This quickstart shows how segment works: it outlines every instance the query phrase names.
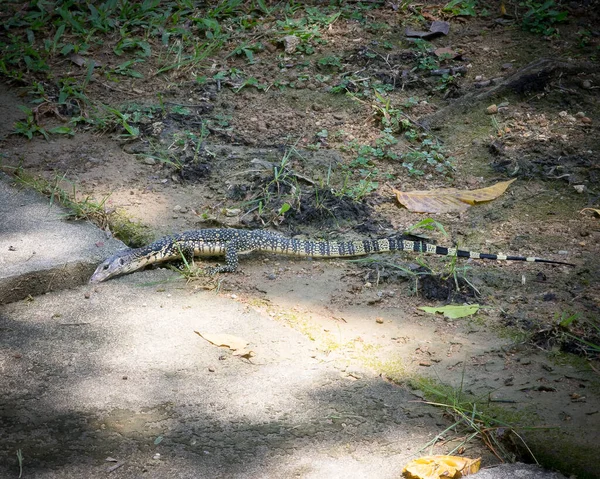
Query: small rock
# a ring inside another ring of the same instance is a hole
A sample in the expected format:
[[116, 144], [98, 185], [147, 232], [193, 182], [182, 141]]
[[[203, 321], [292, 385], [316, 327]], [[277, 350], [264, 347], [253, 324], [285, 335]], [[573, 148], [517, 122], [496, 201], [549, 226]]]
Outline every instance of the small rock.
[[513, 64], [511, 63], [506, 63], [501, 66], [501, 68], [504, 70], [511, 70], [513, 68]]
[[566, 250], [559, 250], [558, 253], [560, 255], [567, 255], [570, 253]]
[[498, 106], [495, 104], [491, 105], [486, 108], [486, 113], [490, 115], [495, 114], [498, 112]]
[[583, 117], [579, 120], [583, 123], [586, 124], [591, 124], [592, 122], [592, 120], [588, 117]]
[[153, 158], [149, 157], [145, 157], [143, 160], [143, 163], [147, 165], [154, 165], [156, 164], [156, 160]]
[[17, 251], [17, 249], [13, 246], [9, 246], [8, 249], [10, 251]]
[[491, 85], [492, 81], [490, 80], [485, 80], [483, 81], [477, 82], [474, 84], [475, 88], [484, 88], [490, 85]]
[[270, 273], [267, 275], [267, 279], [270, 280], [275, 280], [277, 277], [275, 273]]
[[176, 205], [175, 207], [174, 205], [173, 211], [176, 212], [180, 212], [182, 209], [181, 205]]
[[584, 112], [580, 111], [575, 114], [576, 119], [577, 118], [582, 118], [586, 116]]
[[478, 75], [475, 77], [475, 81], [480, 82], [478, 81], [482, 81], [484, 77], [482, 75]]
[[91, 296], [90, 293], [85, 293], [84, 295], [85, 299], [90, 299]]
[[153, 459], [156, 460], [160, 459], [161, 456], [160, 453], [156, 453], [155, 455], [154, 453]]
[[241, 213], [241, 209], [236, 208], [232, 209], [227, 208], [224, 212], [225, 216], [229, 217], [233, 217], [238, 215]]
[[285, 50], [286, 53], [289, 54], [294, 53], [297, 47], [300, 43], [300, 39], [294, 35], [288, 35], [283, 38], [283, 39]]
[[582, 88], [587, 89], [593, 88], [592, 87], [592, 85], [590, 81], [588, 80], [584, 80], [582, 83]]
[[583, 193], [585, 190], [585, 185], [574, 185], [573, 187], [577, 193]]
[[556, 294], [552, 293], [547, 293], [543, 295], [543, 301], [547, 302], [556, 300]]
[[273, 53], [277, 51], [277, 46], [269, 42], [265, 42], [264, 46], [266, 50], [270, 53]]
[[559, 118], [560, 117], [564, 117], [563, 118], [567, 116], [568, 114], [568, 112], [566, 111], [562, 111], [558, 113]]
[[209, 372], [215, 372], [215, 368], [211, 366], [209, 366], [208, 369]]
[[377, 324], [383, 324], [384, 322], [383, 318], [379, 317], [377, 317], [375, 321], [376, 321]]

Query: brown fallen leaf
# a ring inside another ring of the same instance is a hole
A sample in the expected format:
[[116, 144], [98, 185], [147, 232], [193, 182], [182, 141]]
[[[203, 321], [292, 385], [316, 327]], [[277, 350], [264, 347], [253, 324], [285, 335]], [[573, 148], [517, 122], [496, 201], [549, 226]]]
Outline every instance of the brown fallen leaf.
[[475, 190], [441, 189], [426, 191], [420, 191], [402, 192], [397, 190], [393, 190], [397, 198], [398, 202], [412, 212], [433, 213], [464, 212], [472, 205], [483, 202], [491, 201], [504, 193], [508, 187], [515, 179], [498, 183], [489, 187]]
[[198, 335], [212, 344], [221, 347], [226, 347], [233, 351], [242, 351], [246, 353], [245, 349], [248, 344], [246, 340], [233, 335], [222, 333], [202, 333], [197, 331], [193, 331]]
[[414, 460], [408, 463], [404, 468], [402, 473], [404, 478], [409, 479], [458, 479], [475, 473], [479, 471], [481, 458], [473, 459], [456, 456], [438, 455], [426, 456]]

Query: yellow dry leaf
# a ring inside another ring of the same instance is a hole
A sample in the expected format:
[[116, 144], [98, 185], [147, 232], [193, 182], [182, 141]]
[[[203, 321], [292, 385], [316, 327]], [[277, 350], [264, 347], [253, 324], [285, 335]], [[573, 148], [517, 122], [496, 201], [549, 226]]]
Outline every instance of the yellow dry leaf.
[[581, 210], [580, 213], [582, 213], [586, 211], [590, 211], [597, 216], [599, 216], [600, 218], [600, 209], [590, 208], [585, 208]]
[[508, 187], [515, 179], [497, 183], [489, 187], [475, 190], [441, 189], [426, 191], [422, 191], [402, 192], [394, 189], [398, 202], [412, 212], [433, 213], [463, 212], [476, 203], [491, 201], [504, 193]]
[[248, 343], [247, 341], [243, 339], [233, 335], [222, 333], [203, 333], [196, 331], [194, 332], [204, 339], [217, 346], [222, 347], [226, 347], [234, 351], [240, 350], [244, 350]]
[[405, 466], [402, 473], [404, 478], [409, 479], [458, 479], [475, 473], [479, 471], [481, 458], [473, 459], [456, 456], [440, 455], [426, 456], [413, 460]]

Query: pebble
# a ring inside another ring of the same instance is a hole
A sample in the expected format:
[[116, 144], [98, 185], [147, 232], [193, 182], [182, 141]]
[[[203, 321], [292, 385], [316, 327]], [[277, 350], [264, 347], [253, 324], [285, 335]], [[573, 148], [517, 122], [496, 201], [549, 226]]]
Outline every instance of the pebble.
[[275, 273], [270, 273], [267, 275], [267, 279], [270, 280], [275, 280], [277, 277]]
[[577, 193], [583, 193], [585, 190], [585, 185], [574, 185], [573, 187]]
[[592, 122], [593, 121], [589, 118], [587, 117], [583, 117], [579, 120], [583, 123], [587, 124], [591, 124]]
[[486, 108], [486, 113], [490, 115], [492, 114], [496, 114], [498, 111], [498, 106], [495, 104], [491, 105]]
[[557, 252], [559, 253], [557, 254], [562, 255], [567, 255], [570, 253], [566, 250], [561, 250]]
[[576, 119], [577, 118], [582, 118], [586, 116], [584, 112], [580, 111], [575, 114]]
[[156, 164], [156, 160], [150, 157], [146, 157], [143, 159], [143, 163], [147, 165], [154, 165]]
[[584, 80], [582, 83], [582, 87], [585, 89], [589, 89], [592, 88], [592, 85], [590, 81], [588, 80]]

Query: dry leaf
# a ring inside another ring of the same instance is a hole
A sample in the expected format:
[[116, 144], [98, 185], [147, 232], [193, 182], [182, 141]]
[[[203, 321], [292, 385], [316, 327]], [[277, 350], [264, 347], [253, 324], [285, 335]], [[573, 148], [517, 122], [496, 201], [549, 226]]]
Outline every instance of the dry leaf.
[[489, 187], [475, 190], [441, 189], [426, 191], [422, 191], [402, 192], [397, 190], [393, 190], [399, 203], [406, 207], [409, 211], [425, 213], [437, 213], [460, 212], [466, 211], [472, 205], [482, 202], [491, 201], [504, 193], [508, 187], [515, 179], [498, 183]]
[[425, 456], [412, 461], [405, 466], [402, 475], [407, 479], [456, 479], [473, 474], [479, 471], [481, 458], [472, 459], [456, 456], [438, 455], [436, 456]]
[[245, 348], [249, 343], [245, 340], [233, 335], [221, 333], [203, 333], [196, 331], [194, 332], [204, 339], [217, 346], [222, 347], [226, 347], [234, 351], [240, 350], [244, 351], [244, 355], [246, 353]]
[[446, 318], [453, 319], [457, 319], [473, 315], [478, 312], [480, 307], [477, 303], [472, 305], [450, 305], [438, 307], [420, 307], [418, 308], [428, 313], [434, 314], [439, 313], [443, 314]]
[[590, 211], [597, 216], [600, 216], [600, 209], [590, 208], [585, 208], [581, 210], [580, 213], [582, 213], [586, 211]]

